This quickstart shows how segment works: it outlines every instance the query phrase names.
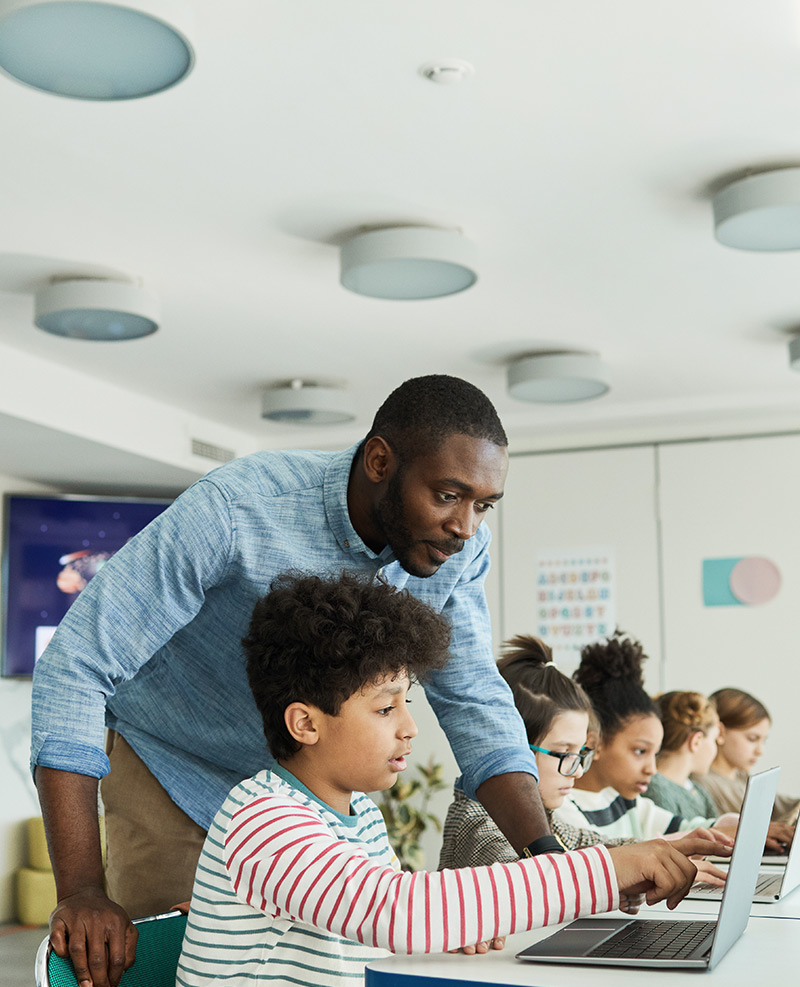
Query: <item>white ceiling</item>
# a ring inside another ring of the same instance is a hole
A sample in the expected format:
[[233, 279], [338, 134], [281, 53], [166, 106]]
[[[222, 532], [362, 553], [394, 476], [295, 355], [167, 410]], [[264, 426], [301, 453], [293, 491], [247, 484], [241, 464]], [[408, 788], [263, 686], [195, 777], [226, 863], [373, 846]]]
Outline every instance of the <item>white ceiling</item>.
[[[257, 437], [261, 445], [305, 445], [306, 432], [271, 426], [259, 418], [260, 392], [270, 382], [297, 376], [347, 383], [360, 410], [357, 422], [333, 441], [363, 435], [380, 400], [403, 378], [445, 371], [472, 379], [493, 397], [512, 437], [604, 430], [616, 423], [684, 416], [779, 413], [800, 427], [800, 376], [787, 368], [787, 333], [800, 325], [800, 258], [794, 254], [754, 254], [721, 247], [712, 237], [711, 190], [749, 169], [800, 163], [800, 4], [786, 0], [678, 0], [666, 5], [630, 0], [493, 0], [195, 0], [197, 64], [188, 79], [166, 94], [120, 103], [83, 102], [42, 94], [0, 76], [0, 181], [0, 342]], [[481, 264], [477, 286], [449, 299], [395, 303], [358, 297], [339, 286], [337, 242], [358, 227], [412, 223], [458, 227], [477, 244]], [[54, 338], [32, 327], [32, 290], [47, 274], [92, 272], [138, 275], [163, 298], [163, 328], [152, 337], [116, 345]], [[613, 369], [613, 389], [601, 400], [565, 407], [519, 404], [505, 394], [504, 365], [508, 357], [548, 346], [598, 350]], [[437, 86], [418, 74], [420, 64], [447, 55], [471, 61], [476, 73], [459, 86]]]

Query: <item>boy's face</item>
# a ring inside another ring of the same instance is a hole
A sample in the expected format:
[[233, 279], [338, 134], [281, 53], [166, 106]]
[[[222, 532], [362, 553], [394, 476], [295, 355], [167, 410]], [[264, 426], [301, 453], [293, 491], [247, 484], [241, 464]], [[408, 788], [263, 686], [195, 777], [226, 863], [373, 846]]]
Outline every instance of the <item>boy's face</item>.
[[[302, 759], [304, 777], [300, 779], [316, 795], [342, 814], [348, 814], [353, 791], [371, 792], [390, 788], [406, 765], [405, 758], [411, 751], [411, 739], [419, 732], [408, 708], [406, 699], [410, 683], [407, 675], [403, 673], [394, 679], [385, 679], [367, 684], [361, 691], [355, 693], [344, 702], [337, 716], [331, 716], [315, 709], [314, 715], [318, 736], [317, 742], [304, 748], [296, 757]], [[291, 762], [288, 769], [295, 770]]]

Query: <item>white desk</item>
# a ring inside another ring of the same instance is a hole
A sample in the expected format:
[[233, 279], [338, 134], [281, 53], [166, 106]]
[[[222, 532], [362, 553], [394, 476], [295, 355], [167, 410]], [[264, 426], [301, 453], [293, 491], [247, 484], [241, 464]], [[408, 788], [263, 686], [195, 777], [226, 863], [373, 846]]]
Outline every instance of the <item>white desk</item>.
[[800, 962], [800, 929], [794, 921], [752, 916], [744, 934], [712, 972], [603, 967], [591, 969], [577, 966], [522, 962], [515, 959], [515, 953], [553, 932], [556, 927], [519, 934], [507, 939], [505, 950], [468, 957], [461, 954], [394, 956], [374, 961], [366, 966], [365, 987], [471, 987], [475, 985], [526, 985], [530, 987], [575, 987], [580, 984], [590, 987], [641, 987], [644, 982], [650, 987], [687, 987], [690, 976], [695, 987], [756, 987], [767, 982], [770, 977], [782, 977], [781, 983], [796, 984]]
[[[800, 920], [800, 888], [796, 888], [793, 892], [777, 902], [769, 903], [752, 903], [750, 911], [751, 919], [756, 917], [790, 919]], [[657, 911], [666, 912], [677, 917], [683, 917], [692, 914], [716, 916], [719, 911], [720, 901], [685, 899], [680, 903], [677, 909], [670, 913], [663, 902], [647, 910], [643, 909], [641, 915], [652, 914]], [[800, 938], [800, 929], [798, 933]]]

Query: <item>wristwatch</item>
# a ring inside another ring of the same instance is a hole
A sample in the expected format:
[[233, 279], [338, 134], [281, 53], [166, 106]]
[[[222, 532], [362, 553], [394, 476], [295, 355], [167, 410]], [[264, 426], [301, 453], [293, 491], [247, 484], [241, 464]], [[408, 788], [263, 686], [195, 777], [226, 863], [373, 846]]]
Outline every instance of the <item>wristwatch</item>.
[[535, 840], [525, 847], [522, 852], [522, 857], [533, 857], [541, 854], [556, 853], [565, 853], [565, 848], [555, 836], [551, 835], [546, 835]]

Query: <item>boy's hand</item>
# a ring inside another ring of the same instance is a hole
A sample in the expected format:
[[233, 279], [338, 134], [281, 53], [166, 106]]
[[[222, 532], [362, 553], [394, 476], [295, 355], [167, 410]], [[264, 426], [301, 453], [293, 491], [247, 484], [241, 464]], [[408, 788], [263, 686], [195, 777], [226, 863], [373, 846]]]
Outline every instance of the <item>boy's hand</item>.
[[637, 915], [641, 907], [645, 903], [645, 896], [643, 893], [633, 894], [627, 894], [621, 891], [620, 896], [619, 910], [625, 913], [632, 915]]
[[448, 952], [453, 953], [457, 953], [461, 952], [466, 955], [483, 954], [487, 953], [490, 949], [503, 950], [505, 943], [505, 937], [500, 937], [492, 940], [480, 942], [475, 945], [465, 946], [459, 949], [453, 949]]
[[651, 905], [665, 899], [669, 908], [675, 908], [688, 891], [696, 875], [696, 867], [688, 857], [695, 854], [706, 855], [713, 854], [727, 856], [731, 851], [729, 846], [717, 842], [692, 838], [684, 838], [673, 843], [660, 840], [609, 848], [609, 853], [614, 864], [619, 890], [629, 897], [634, 894], [644, 893], [647, 903]]

